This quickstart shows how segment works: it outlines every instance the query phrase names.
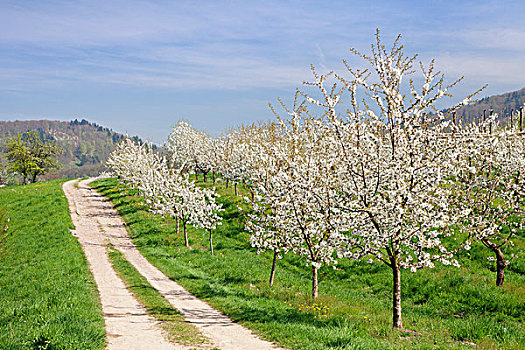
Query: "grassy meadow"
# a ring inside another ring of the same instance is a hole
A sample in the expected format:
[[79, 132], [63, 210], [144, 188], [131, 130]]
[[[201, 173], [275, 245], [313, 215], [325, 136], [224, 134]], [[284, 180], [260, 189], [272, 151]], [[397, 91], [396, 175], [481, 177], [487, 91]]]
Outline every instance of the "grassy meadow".
[[103, 349], [105, 345], [105, 335], [103, 315], [95, 284], [89, 269], [83, 252], [76, 238], [71, 235], [70, 230], [73, 226], [69, 215], [68, 204], [61, 187], [63, 181], [51, 181], [22, 186], [13, 186], [0, 188], [0, 204], [5, 208], [10, 219], [8, 236], [0, 250], [0, 349]]
[[[250, 247], [249, 236], [243, 229], [243, 218], [237, 208], [241, 198], [233, 196], [233, 188], [226, 189], [222, 183], [217, 184], [219, 200], [225, 207], [223, 225], [214, 231], [215, 256], [210, 256], [208, 249], [208, 235], [203, 231], [190, 228], [189, 233], [191, 249], [185, 248], [182, 233], [177, 234], [174, 221], [152, 216], [136, 193], [119, 184], [116, 179], [105, 179], [91, 183], [95, 189], [112, 200], [115, 206], [126, 222], [130, 233], [142, 254], [168, 276], [236, 321], [248, 326], [263, 337], [291, 349], [436, 349], [525, 349], [525, 263], [523, 258], [515, 260], [506, 270], [506, 278], [504, 287], [495, 287], [495, 266], [485, 258], [491, 255], [482, 245], [474, 245], [471, 250], [460, 255], [461, 268], [441, 267], [414, 272], [402, 271], [403, 316], [405, 328], [415, 331], [416, 335], [393, 330], [391, 324], [391, 271], [386, 265], [341, 260], [336, 270], [324, 267], [320, 271], [320, 298], [312, 303], [310, 296], [310, 270], [302, 259], [290, 254], [278, 261], [275, 285], [270, 288], [268, 281], [272, 258], [270, 253], [257, 255], [256, 249]], [[524, 247], [525, 237], [517, 237], [516, 245]]]

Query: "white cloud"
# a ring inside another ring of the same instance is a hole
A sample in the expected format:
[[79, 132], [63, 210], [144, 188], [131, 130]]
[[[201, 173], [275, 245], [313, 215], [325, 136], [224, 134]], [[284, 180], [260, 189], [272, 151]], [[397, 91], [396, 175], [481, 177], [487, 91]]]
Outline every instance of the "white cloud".
[[[367, 54], [376, 27], [381, 28], [385, 43], [390, 43], [400, 31], [408, 53], [419, 52], [422, 58], [435, 57], [439, 66], [451, 78], [466, 75], [466, 84], [478, 86], [488, 83], [504, 92], [525, 84], [525, 32], [520, 30], [516, 19], [523, 20], [524, 1], [500, 3], [492, 1], [473, 1], [393, 2], [384, 0], [372, 3], [364, 0], [327, 2], [311, 0], [270, 1], [260, 2], [234, 0], [228, 1], [186, 0], [149, 2], [140, 0], [46, 1], [0, 1], [0, 92], [13, 98], [4, 98], [11, 111], [23, 113], [33, 103], [32, 111], [54, 109], [49, 115], [57, 115], [67, 107], [53, 102], [62, 99], [74, 99], [68, 106], [72, 112], [84, 105], [91, 115], [112, 116], [107, 110], [119, 101], [119, 109], [114, 114], [131, 115], [139, 119], [139, 113], [157, 114], [157, 110], [143, 110], [140, 103], [152, 101], [167, 116], [173, 108], [172, 96], [185, 95], [176, 104], [177, 110], [186, 111], [186, 117], [201, 115], [201, 125], [207, 125], [209, 111], [222, 111], [231, 119], [260, 118], [266, 108], [263, 103], [245, 98], [253, 91], [264, 90], [269, 100], [287, 90], [291, 94], [302, 81], [311, 79], [309, 67], [312, 63], [321, 71], [344, 70], [340, 60], [351, 57], [347, 49], [354, 46]], [[195, 109], [205, 94], [227, 99], [221, 103], [206, 101], [207, 110]], [[101, 95], [108, 101], [102, 108], [96, 98]], [[158, 98], [159, 93], [171, 97]]]
[[449, 76], [460, 76], [464, 75], [467, 79], [499, 84], [503, 83], [511, 85], [525, 85], [525, 69], [523, 69], [523, 57], [516, 56], [500, 57], [486, 57], [467, 54], [450, 54], [437, 57], [437, 62], [442, 69]]
[[517, 30], [516, 27], [512, 28], [495, 28], [490, 26], [487, 28], [476, 30], [468, 30], [458, 33], [458, 36], [462, 38], [465, 42], [478, 49], [491, 50], [505, 50], [505, 52], [498, 51], [501, 55], [503, 53], [525, 55], [525, 32], [522, 30]]

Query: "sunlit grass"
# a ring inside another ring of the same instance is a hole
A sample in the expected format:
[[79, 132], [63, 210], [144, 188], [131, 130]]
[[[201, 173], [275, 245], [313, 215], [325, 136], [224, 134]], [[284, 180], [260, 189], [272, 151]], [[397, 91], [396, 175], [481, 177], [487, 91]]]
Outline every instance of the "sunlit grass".
[[67, 201], [61, 188], [62, 181], [53, 181], [29, 185], [0, 188], [0, 203], [6, 207], [10, 218], [9, 226], [11, 231], [0, 257], [0, 349], [102, 349], [105, 345], [105, 335], [103, 315], [95, 284], [78, 241], [71, 234], [69, 230], [73, 227], [69, 214]]

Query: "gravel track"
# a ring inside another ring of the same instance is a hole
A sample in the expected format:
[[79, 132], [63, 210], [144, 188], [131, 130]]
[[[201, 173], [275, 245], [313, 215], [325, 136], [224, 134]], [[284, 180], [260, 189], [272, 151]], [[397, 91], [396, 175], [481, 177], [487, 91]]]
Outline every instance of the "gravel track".
[[124, 223], [109, 201], [87, 185], [95, 178], [84, 180], [75, 180], [67, 182], [62, 186], [68, 199], [73, 222], [76, 228], [74, 232], [84, 249], [100, 293], [106, 324], [108, 339], [108, 349], [185, 349], [179, 345], [166, 343], [155, 323], [127, 290], [111, 266], [107, 253], [107, 244], [111, 242], [137, 270], [156, 289], [182, 314], [187, 321], [195, 325], [210, 342], [212, 346], [224, 350], [261, 350], [278, 349], [274, 344], [260, 339], [245, 327], [232, 322], [229, 318], [199, 299], [171, 280], [143, 257], [133, 244], [125, 228]]

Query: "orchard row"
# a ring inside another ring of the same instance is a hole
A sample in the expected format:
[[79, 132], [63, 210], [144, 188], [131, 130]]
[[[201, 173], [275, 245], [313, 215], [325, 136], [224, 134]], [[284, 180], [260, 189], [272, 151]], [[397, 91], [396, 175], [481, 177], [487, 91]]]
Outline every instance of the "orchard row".
[[476, 124], [459, 123], [455, 118], [456, 109], [471, 102], [472, 94], [444, 114], [433, 108], [438, 100], [449, 95], [449, 89], [458, 83], [446, 84], [442, 75], [435, 71], [433, 62], [426, 68], [421, 64], [420, 88], [405, 76], [412, 74], [417, 57], [406, 57], [397, 39], [390, 51], [384, 47], [378, 36], [370, 56], [351, 50], [370, 67], [365, 70], [353, 69], [345, 60], [346, 72], [321, 75], [312, 67], [314, 81], [305, 83], [306, 90], [297, 90], [291, 107], [280, 101], [286, 115], [282, 118], [271, 105], [276, 121], [241, 127], [215, 139], [183, 122], [176, 124], [166, 143], [167, 155], [161, 156], [145, 145], [135, 145], [128, 139], [119, 145], [108, 162], [117, 175], [140, 190], [154, 212], [175, 217], [184, 224], [191, 223], [210, 231], [210, 249], [213, 249], [211, 232], [220, 221], [221, 206], [216, 204], [214, 191], [198, 187], [189, 180], [188, 170], [217, 177], [234, 185], [242, 181], [253, 194], [245, 199], [246, 230], [251, 233], [251, 243], [261, 251], [270, 250], [275, 254], [270, 284], [274, 278], [276, 258], [290, 252], [301, 256], [312, 270], [312, 298], [318, 297], [318, 271], [321, 266], [335, 266], [343, 258], [381, 262], [392, 268], [393, 286], [393, 325], [403, 330], [401, 306], [401, 271], [431, 268], [437, 263], [459, 266], [456, 256], [460, 250], [469, 250], [473, 241], [479, 241], [492, 251], [497, 264], [497, 285], [503, 285], [505, 268], [514, 256], [504, 257], [502, 250], [522, 228], [525, 163], [525, 139], [523, 134], [511, 125], [498, 126], [495, 115]]

